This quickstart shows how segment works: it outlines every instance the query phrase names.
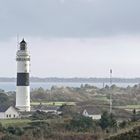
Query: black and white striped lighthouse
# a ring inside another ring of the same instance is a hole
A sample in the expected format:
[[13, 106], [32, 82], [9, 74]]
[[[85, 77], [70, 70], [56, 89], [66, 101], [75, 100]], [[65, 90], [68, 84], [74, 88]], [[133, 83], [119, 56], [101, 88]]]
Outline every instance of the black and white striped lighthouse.
[[21, 111], [30, 111], [30, 87], [29, 82], [30, 60], [30, 56], [28, 51], [27, 50], [27, 44], [24, 40], [24, 38], [20, 43], [20, 47], [18, 51], [17, 52], [16, 56], [17, 66], [17, 80], [16, 97], [16, 107]]

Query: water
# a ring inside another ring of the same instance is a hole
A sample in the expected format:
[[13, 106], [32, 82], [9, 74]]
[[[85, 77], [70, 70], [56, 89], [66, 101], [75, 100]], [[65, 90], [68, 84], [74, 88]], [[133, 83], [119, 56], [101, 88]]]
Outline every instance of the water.
[[[67, 87], [80, 87], [82, 83], [83, 84], [87, 84], [95, 86], [99, 88], [102, 88], [103, 87], [103, 83], [83, 83], [67, 82], [62, 82], [64, 83], [56, 82], [51, 82], [47, 83], [43, 82], [39, 82], [35, 83], [31, 83], [30, 86], [31, 84], [31, 89], [33, 89], [41, 87], [45, 89], [49, 89], [53, 86], [62, 87], [60, 86]], [[2, 89], [6, 91], [6, 92], [11, 91], [15, 91], [16, 89], [16, 83], [12, 82], [0, 82], [0, 89]], [[127, 87], [128, 85], [130, 86], [134, 86], [135, 84], [139, 84], [137, 83], [112, 83], [119, 87]], [[105, 84], [109, 85], [109, 83], [104, 84], [107, 85]]]

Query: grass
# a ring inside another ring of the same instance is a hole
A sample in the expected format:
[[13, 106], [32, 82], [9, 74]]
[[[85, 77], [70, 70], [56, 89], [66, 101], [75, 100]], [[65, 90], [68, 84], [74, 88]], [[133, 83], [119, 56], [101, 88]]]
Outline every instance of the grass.
[[32, 121], [28, 119], [3, 119], [5, 120], [0, 120], [0, 122], [4, 127], [13, 126], [25, 126]]
[[34, 122], [43, 122], [41, 121], [46, 122], [50, 122], [50, 120], [37, 120], [23, 119], [2, 119], [4, 120], [0, 120], [0, 122], [4, 127], [13, 126], [20, 126], [21, 127], [28, 126], [29, 123]]
[[137, 109], [140, 109], [140, 105], [127, 105], [126, 108], [135, 109], [133, 108]]
[[[49, 105], [62, 106], [63, 104], [70, 105], [75, 105], [77, 103], [73, 102], [41, 102], [43, 106], [44, 105]], [[31, 105], [34, 106], [39, 105], [41, 103], [39, 102], [31, 102]]]
[[125, 109], [140, 109], [140, 105], [128, 105], [124, 106], [118, 106], [118, 108]]
[[101, 96], [97, 97], [99, 96], [95, 97], [96, 100], [109, 102], [109, 99], [107, 97], [103, 96]]

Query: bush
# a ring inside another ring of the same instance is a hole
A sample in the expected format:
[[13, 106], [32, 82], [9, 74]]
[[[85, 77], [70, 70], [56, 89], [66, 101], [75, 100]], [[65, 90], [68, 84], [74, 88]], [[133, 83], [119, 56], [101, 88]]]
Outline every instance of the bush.
[[119, 126], [121, 128], [125, 128], [127, 124], [127, 123], [128, 122], [124, 121], [120, 123]]
[[0, 124], [0, 132], [3, 132], [4, 129], [1, 123]]
[[41, 111], [37, 111], [33, 113], [31, 117], [31, 119], [36, 120], [43, 120], [47, 119], [47, 113]]
[[80, 132], [85, 132], [91, 130], [94, 126], [93, 120], [91, 118], [87, 117], [81, 116], [82, 117], [74, 118], [69, 122], [71, 123], [66, 126], [66, 129], [70, 130], [74, 130]]
[[75, 106], [71, 105], [67, 105], [65, 104], [60, 107], [60, 111], [62, 111], [62, 116], [67, 117], [65, 116], [69, 117], [73, 117], [78, 115], [78, 113], [77, 113], [79, 109]]
[[101, 123], [99, 123], [102, 129], [104, 130], [110, 127], [111, 128], [117, 128], [117, 122], [113, 114], [109, 114], [108, 112], [104, 112], [101, 117], [100, 122]]
[[23, 129], [19, 127], [15, 127], [9, 126], [6, 130], [7, 132], [13, 135], [15, 135], [20, 136], [24, 134], [24, 130]]
[[5, 135], [4, 138], [3, 136], [1, 140], [19, 140], [21, 139], [17, 136], [9, 134]]
[[56, 118], [59, 116], [56, 115], [51, 113], [47, 113], [42, 111], [37, 111], [33, 113], [31, 117], [32, 120], [44, 120]]
[[34, 127], [32, 128], [37, 127], [48, 127], [50, 125], [46, 122], [42, 121], [36, 121], [38, 122], [33, 122], [29, 123], [31, 127]]

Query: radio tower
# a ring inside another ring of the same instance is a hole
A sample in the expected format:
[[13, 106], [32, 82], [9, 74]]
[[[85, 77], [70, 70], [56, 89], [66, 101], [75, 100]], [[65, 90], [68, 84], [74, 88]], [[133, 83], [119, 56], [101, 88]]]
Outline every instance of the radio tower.
[[110, 115], [112, 112], [112, 94], [111, 90], [112, 82], [112, 69], [110, 69]]

